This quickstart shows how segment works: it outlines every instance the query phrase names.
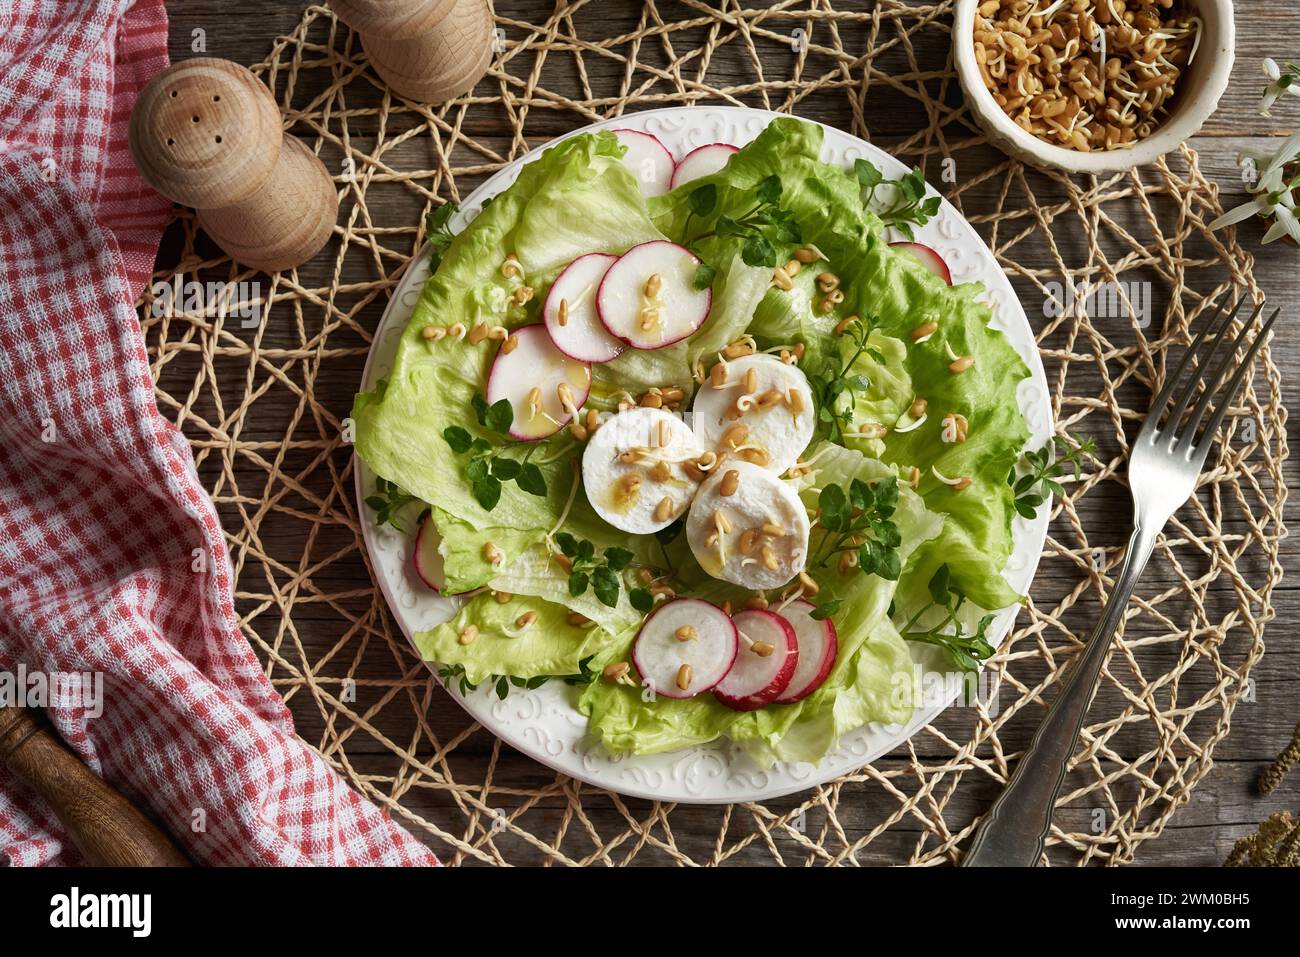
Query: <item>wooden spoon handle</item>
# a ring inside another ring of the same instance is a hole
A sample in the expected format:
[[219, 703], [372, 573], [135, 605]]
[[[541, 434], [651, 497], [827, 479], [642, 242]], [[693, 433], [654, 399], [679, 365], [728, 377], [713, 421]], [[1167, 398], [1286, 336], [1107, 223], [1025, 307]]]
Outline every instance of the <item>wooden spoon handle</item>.
[[190, 866], [190, 862], [172, 841], [121, 795], [106, 785], [33, 714], [21, 707], [0, 707], [0, 761], [26, 780], [47, 801], [89, 864], [99, 866]]

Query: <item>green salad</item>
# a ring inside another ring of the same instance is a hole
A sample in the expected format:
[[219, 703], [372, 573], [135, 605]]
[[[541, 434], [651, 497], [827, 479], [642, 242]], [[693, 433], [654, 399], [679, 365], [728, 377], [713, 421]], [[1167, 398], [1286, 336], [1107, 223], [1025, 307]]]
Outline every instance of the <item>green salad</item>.
[[992, 611], [1020, 600], [1001, 575], [1012, 549], [1011, 519], [1043, 502], [1030, 481], [1009, 482], [1029, 435], [1015, 396], [1028, 371], [970, 285], [950, 286], [933, 250], [888, 240], [886, 223], [868, 207], [875, 190], [893, 189], [892, 226], [922, 221], [938, 208], [918, 172], [890, 184], [867, 162], [846, 170], [820, 162], [821, 127], [781, 117], [748, 146], [693, 165], [690, 181], [646, 190], [646, 145], [609, 131], [577, 135], [546, 149], [457, 236], [447, 232], [449, 206], [430, 219], [434, 264], [386, 379], [354, 400], [355, 448], [380, 481], [368, 502], [381, 522], [412, 519], [414, 565], [430, 588], [466, 599], [453, 619], [415, 636], [419, 650], [461, 692], [490, 681], [498, 690], [564, 680], [593, 734], [614, 754], [665, 752], [725, 736], [761, 762], [820, 759], [843, 733], [869, 722], [905, 723], [913, 712], [910, 641], [933, 645], [955, 669], [972, 671], [993, 651], [985, 637]]

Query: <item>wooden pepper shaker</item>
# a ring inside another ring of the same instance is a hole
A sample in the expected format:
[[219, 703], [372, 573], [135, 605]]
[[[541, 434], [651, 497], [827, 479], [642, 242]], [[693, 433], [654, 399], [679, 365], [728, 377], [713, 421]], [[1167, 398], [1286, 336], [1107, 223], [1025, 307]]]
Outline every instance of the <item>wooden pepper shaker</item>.
[[487, 71], [492, 55], [492, 17], [485, 0], [330, 0], [330, 4], [339, 17], [361, 35], [363, 46], [375, 71], [395, 93], [417, 102], [442, 103], [470, 90]]
[[94, 866], [190, 866], [184, 854], [134, 806], [100, 779], [49, 730], [36, 714], [16, 706], [0, 707], [0, 762], [26, 780], [54, 811], [74, 844], [82, 851], [88, 863]]
[[196, 208], [199, 224], [234, 260], [267, 273], [287, 269], [308, 260], [325, 245], [337, 219], [339, 198], [323, 162], [298, 139], [283, 132], [279, 110], [269, 90], [246, 68], [225, 59], [203, 57], [178, 62], [154, 77], [138, 98], [131, 117], [129, 135], [134, 160], [144, 178], [172, 201]]

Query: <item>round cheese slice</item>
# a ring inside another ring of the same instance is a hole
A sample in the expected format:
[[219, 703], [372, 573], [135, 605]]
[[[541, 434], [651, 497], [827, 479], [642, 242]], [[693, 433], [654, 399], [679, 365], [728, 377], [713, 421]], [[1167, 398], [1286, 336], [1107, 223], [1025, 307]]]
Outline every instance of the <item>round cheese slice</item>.
[[608, 524], [632, 534], [649, 534], [666, 527], [684, 514], [698, 486], [683, 469], [683, 463], [700, 455], [703, 451], [691, 429], [677, 416], [660, 409], [638, 407], [621, 412], [604, 421], [588, 442], [582, 461], [583, 484], [592, 507]]
[[728, 457], [722, 460], [699, 489], [688, 515], [686, 529], [689, 545], [702, 568], [712, 576], [752, 590], [764, 590], [783, 586], [806, 567], [810, 530], [807, 513], [794, 488], [767, 469]]
[[779, 358], [763, 353], [726, 361], [726, 381], [716, 388], [709, 379], [698, 389], [693, 405], [693, 426], [699, 439], [706, 447], [754, 462], [779, 475], [794, 465], [812, 438], [816, 423], [812, 394], [807, 378], [797, 366], [784, 364]]

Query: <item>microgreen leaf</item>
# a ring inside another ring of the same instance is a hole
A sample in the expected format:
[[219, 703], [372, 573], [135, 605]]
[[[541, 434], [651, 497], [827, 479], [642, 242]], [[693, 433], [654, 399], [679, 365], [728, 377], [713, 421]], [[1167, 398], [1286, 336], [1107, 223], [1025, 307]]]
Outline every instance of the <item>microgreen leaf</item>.
[[592, 572], [592, 589], [598, 599], [605, 605], [612, 608], [617, 606], [620, 590], [620, 581], [616, 573], [609, 566], [599, 566]]
[[702, 290], [709, 287], [712, 283], [716, 275], [716, 270], [712, 266], [705, 262], [701, 261], [696, 268], [693, 276], [692, 283], [695, 290]]
[[869, 388], [870, 383], [867, 377], [856, 370], [856, 364], [860, 357], [873, 351], [867, 345], [870, 329], [878, 322], [873, 315], [851, 324], [844, 331], [844, 336], [854, 347], [846, 358], [834, 352], [821, 371], [809, 376], [819, 423], [819, 435], [837, 444], [845, 444], [844, 427], [851, 424], [857, 395]]
[[771, 174], [759, 182], [756, 188], [756, 195], [761, 204], [778, 204], [782, 194], [782, 185], [779, 175]]
[[418, 501], [417, 497], [410, 494], [395, 484], [382, 478], [376, 478], [375, 493], [365, 498], [366, 504], [376, 512], [376, 524], [381, 527], [385, 524], [391, 525], [404, 534], [408, 531], [401, 521], [401, 514], [407, 506]]
[[517, 460], [498, 456], [492, 463], [492, 475], [503, 481], [510, 481], [515, 479], [520, 475], [523, 465]]
[[502, 488], [500, 480], [491, 475], [486, 475], [480, 479], [471, 481], [471, 490], [476, 500], [484, 510], [490, 511], [495, 508], [499, 501]]
[[890, 518], [895, 508], [899, 492], [897, 478], [890, 477], [871, 484], [858, 480], [851, 481], [847, 492], [840, 485], [830, 484], [823, 487], [818, 498], [818, 522], [824, 532], [809, 563], [812, 568], [824, 567], [843, 553], [856, 553], [856, 567], [865, 574], [875, 574], [889, 580], [896, 580], [901, 572], [901, 561], [897, 551], [903, 540], [897, 526]]
[[[709, 230], [692, 236], [692, 218], [712, 216], [719, 204], [718, 190], [714, 184], [705, 184], [696, 188], [687, 197], [688, 214], [683, 225], [683, 241], [691, 247], [709, 237], [736, 237], [742, 239], [742, 260], [748, 265], [758, 267], [775, 267], [781, 259], [782, 251], [778, 248], [800, 242], [801, 232], [792, 212], [779, 205], [784, 190], [780, 177], [773, 173], [754, 186], [752, 207], [743, 213], [718, 215]], [[698, 268], [694, 281], [698, 290], [711, 283], [715, 273], [710, 271], [703, 273]]]
[[704, 184], [691, 191], [687, 198], [689, 211], [698, 217], [706, 217], [712, 214], [717, 205], [718, 193], [716, 185], [712, 184]]
[[577, 553], [577, 541], [573, 535], [567, 532], [559, 532], [554, 536], [555, 540], [561, 551], [566, 557], [573, 558]]
[[1052, 442], [1022, 455], [1021, 464], [1026, 471], [1018, 476], [1014, 467], [1008, 477], [1014, 496], [1013, 504], [1017, 513], [1027, 519], [1032, 519], [1041, 505], [1046, 502], [1049, 495], [1063, 496], [1065, 492], [1060, 480], [1069, 470], [1077, 482], [1081, 479], [1083, 462], [1096, 454], [1096, 446], [1092, 438], [1075, 435], [1072, 443], [1059, 435]]
[[746, 265], [757, 267], [774, 267], [777, 263], [777, 251], [770, 241], [766, 237], [759, 235], [747, 237], [742, 247], [742, 259]]
[[609, 547], [604, 552], [604, 557], [609, 567], [615, 571], [621, 571], [627, 567], [634, 557], [633, 553], [627, 549], [616, 547]]
[[538, 496], [545, 496], [547, 492], [545, 478], [539, 467], [533, 463], [524, 463], [516, 479], [516, 483], [522, 491]]
[[854, 160], [854, 171], [861, 187], [872, 191], [883, 182], [884, 176], [877, 167], [866, 159], [859, 158]]
[[[957, 613], [966, 600], [964, 593], [953, 581], [949, 567], [943, 563], [933, 574], [928, 584], [931, 602], [916, 613], [900, 631], [906, 640], [929, 644], [941, 648], [956, 667], [963, 672], [977, 672], [981, 663], [996, 651], [987, 640], [987, 632], [996, 616], [987, 613], [980, 619], [974, 632], [967, 633]], [[936, 609], [943, 612], [942, 618], [931, 628], [916, 628], [920, 619]]]
[[653, 594], [647, 589], [638, 587], [633, 589], [629, 593], [629, 601], [633, 608], [638, 611], [643, 613], [647, 613], [653, 608], [654, 602]]
[[443, 432], [444, 439], [455, 453], [460, 454], [468, 452], [473, 442], [473, 438], [468, 431], [459, 426], [448, 426]]
[[811, 618], [815, 620], [825, 620], [832, 617], [837, 612], [843, 603], [843, 599], [836, 598], [827, 601], [817, 606], [809, 613]]
[[492, 404], [487, 409], [485, 415], [485, 424], [487, 428], [500, 434], [507, 434], [513, 422], [513, 408], [509, 400], [503, 398]]
[[454, 239], [454, 235], [450, 232], [449, 223], [459, 207], [455, 203], [447, 202], [431, 210], [426, 217], [425, 228], [426, 238], [430, 246], [430, 270], [435, 273], [440, 265], [443, 255]]

